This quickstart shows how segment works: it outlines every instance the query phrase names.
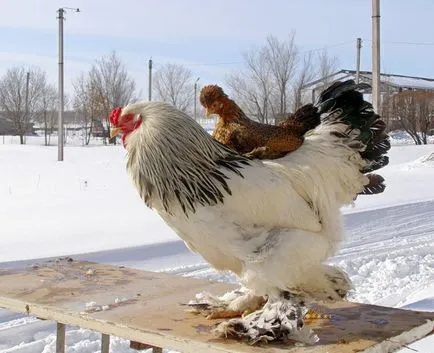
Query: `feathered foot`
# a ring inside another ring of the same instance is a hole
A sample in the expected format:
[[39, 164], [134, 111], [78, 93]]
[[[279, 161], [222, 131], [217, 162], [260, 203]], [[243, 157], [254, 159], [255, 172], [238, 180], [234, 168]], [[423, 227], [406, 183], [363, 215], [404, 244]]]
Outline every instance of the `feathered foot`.
[[266, 300], [262, 297], [254, 296], [246, 288], [242, 288], [226, 293], [219, 297], [213, 295], [207, 292], [203, 292], [196, 294], [196, 298], [187, 304], [190, 308], [192, 312], [204, 315], [209, 319], [226, 319], [240, 317], [248, 314], [257, 310], [263, 306]]
[[250, 344], [255, 344], [259, 342], [280, 341], [294, 341], [306, 344], [314, 344], [319, 340], [318, 336], [309, 328], [304, 325], [304, 318], [308, 311], [304, 303], [288, 292], [283, 292], [281, 297], [273, 300], [269, 299], [262, 309], [256, 311], [242, 318], [232, 319], [219, 324], [213, 331], [218, 335], [224, 337], [232, 337], [247, 340]]

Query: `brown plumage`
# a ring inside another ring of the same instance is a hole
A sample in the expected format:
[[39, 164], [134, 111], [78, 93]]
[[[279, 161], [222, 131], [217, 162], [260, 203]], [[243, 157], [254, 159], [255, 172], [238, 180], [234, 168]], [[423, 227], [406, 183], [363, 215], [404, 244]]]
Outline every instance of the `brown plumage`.
[[237, 104], [225, 94], [222, 88], [216, 85], [208, 85], [201, 90], [200, 97], [200, 102], [207, 111], [207, 115], [214, 114], [218, 115], [218, 119], [212, 136], [221, 143], [235, 150], [239, 153], [252, 157], [262, 159], [271, 159], [280, 158], [300, 147], [303, 142], [303, 136], [305, 132], [315, 127], [320, 121], [320, 117], [315, 107], [311, 105], [304, 106], [279, 125], [269, 125], [250, 120]]

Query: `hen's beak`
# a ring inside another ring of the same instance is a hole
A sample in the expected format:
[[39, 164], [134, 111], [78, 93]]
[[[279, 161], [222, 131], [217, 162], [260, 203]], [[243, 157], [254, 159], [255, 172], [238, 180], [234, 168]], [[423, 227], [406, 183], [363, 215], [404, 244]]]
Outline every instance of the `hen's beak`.
[[112, 138], [122, 133], [121, 129], [116, 127], [112, 127], [110, 130], [110, 138]]
[[210, 108], [206, 108], [206, 110], [205, 114], [208, 119], [212, 114], [213, 116], [213, 113], [208, 109]]

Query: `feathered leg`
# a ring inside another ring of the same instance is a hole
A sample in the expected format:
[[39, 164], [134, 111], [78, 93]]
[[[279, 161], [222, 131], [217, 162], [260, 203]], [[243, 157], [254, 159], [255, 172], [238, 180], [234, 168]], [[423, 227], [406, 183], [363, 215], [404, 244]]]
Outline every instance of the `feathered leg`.
[[243, 287], [217, 297], [207, 292], [203, 292], [196, 294], [196, 298], [187, 304], [190, 308], [192, 312], [199, 313], [206, 316], [209, 319], [226, 319], [238, 317], [249, 314], [261, 308], [264, 304], [266, 300], [262, 297], [253, 295], [250, 291]]
[[314, 333], [312, 329], [308, 328], [304, 325], [304, 318], [308, 311], [303, 301], [286, 291], [283, 291], [278, 298], [269, 298], [267, 302], [262, 309], [256, 311], [242, 318], [232, 319], [219, 324], [214, 330], [219, 336], [228, 337], [232, 337], [246, 340], [253, 344], [260, 342], [277, 341], [287, 341], [291, 340], [307, 344], [313, 344], [318, 341], [318, 337]]

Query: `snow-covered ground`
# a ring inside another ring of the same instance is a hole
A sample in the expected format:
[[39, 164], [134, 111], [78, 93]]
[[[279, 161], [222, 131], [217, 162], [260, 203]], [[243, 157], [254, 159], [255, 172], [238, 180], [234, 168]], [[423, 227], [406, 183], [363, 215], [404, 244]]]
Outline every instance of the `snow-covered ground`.
[[[65, 162], [57, 162], [57, 147], [42, 147], [40, 138], [29, 138], [26, 147], [9, 143], [16, 140], [6, 138], [6, 143], [0, 145], [0, 267], [13, 267], [33, 263], [35, 259], [52, 256], [71, 255], [75, 258], [153, 270], [160, 270], [187, 276], [229, 281], [235, 280], [231, 275], [216, 273], [198, 256], [189, 252], [170, 229], [142, 203], [126, 174], [123, 148], [98, 146], [82, 147], [66, 146], [65, 151]], [[354, 206], [343, 209], [348, 237], [339, 254], [330, 261], [343, 267], [356, 285], [350, 300], [417, 310], [434, 311], [434, 145], [420, 146], [399, 144], [390, 151], [391, 164], [381, 171], [389, 186], [383, 194], [374, 196], [359, 196]], [[54, 324], [0, 310], [0, 353], [13, 353], [55, 352]], [[100, 352], [100, 334], [70, 327], [67, 332], [67, 353], [87, 353]], [[432, 335], [399, 352], [433, 353], [434, 341]], [[113, 338], [111, 353], [133, 353], [125, 340]]]

